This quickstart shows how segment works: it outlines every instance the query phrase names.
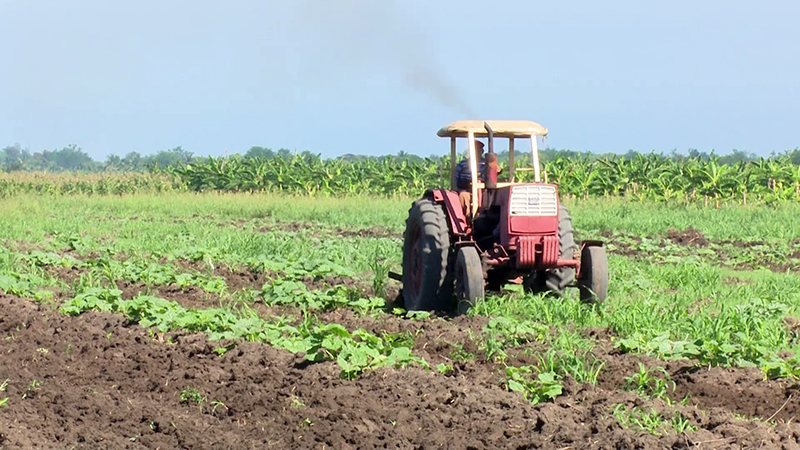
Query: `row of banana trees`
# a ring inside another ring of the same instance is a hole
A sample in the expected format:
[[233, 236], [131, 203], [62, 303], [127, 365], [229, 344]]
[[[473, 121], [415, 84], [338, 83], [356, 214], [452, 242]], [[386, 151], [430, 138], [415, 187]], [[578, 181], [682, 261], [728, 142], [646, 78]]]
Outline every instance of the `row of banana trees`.
[[[344, 195], [367, 194], [385, 196], [419, 196], [426, 188], [449, 187], [449, 157], [414, 160], [386, 158], [349, 161], [320, 158], [317, 154], [282, 158], [210, 158], [152, 173], [116, 174], [65, 174], [31, 173], [0, 174], [0, 198], [26, 193], [118, 195], [142, 192], [211, 191], [234, 192], [280, 192], [305, 195]], [[543, 169], [548, 181], [558, 185], [562, 194], [569, 197], [627, 197], [652, 201], [713, 203], [765, 201], [771, 203], [800, 200], [800, 165], [793, 164], [789, 157], [763, 158], [755, 161], [720, 164], [717, 158], [676, 160], [658, 155], [639, 155], [634, 158], [621, 157], [600, 159], [578, 158], [557, 158], [543, 162]], [[532, 181], [532, 172], [517, 172], [517, 180]], [[517, 167], [530, 166], [529, 156], [517, 159]], [[507, 163], [503, 162], [504, 172], [508, 173]]]
[[[577, 158], [558, 158], [543, 162], [543, 170], [549, 182], [557, 184], [562, 195], [576, 197], [621, 196], [658, 201], [746, 202], [755, 200], [775, 202], [800, 200], [800, 166], [792, 163], [788, 157], [762, 158], [758, 160], [721, 165], [717, 156], [706, 159], [688, 158], [678, 161], [656, 154], [628, 158], [622, 157], [601, 159]], [[253, 158], [231, 157], [212, 158], [165, 170], [181, 179], [186, 188], [193, 191], [276, 192], [310, 195], [372, 194], [377, 195], [418, 195], [428, 188], [449, 186], [450, 157], [417, 161], [390, 159], [347, 162], [335, 159], [323, 159], [316, 154], [284, 158]], [[532, 172], [517, 172], [517, 180], [528, 181], [532, 179]], [[530, 166], [529, 156], [517, 159], [516, 167]], [[504, 172], [508, 173], [507, 163], [502, 163]]]
[[325, 160], [316, 155], [303, 157], [279, 158], [251, 158], [233, 157], [209, 158], [202, 162], [164, 169], [169, 173], [179, 176], [190, 190], [199, 191], [215, 190], [219, 191], [280, 192], [309, 195], [322, 194], [336, 195], [341, 194], [416, 195], [433, 186], [443, 186], [449, 179], [449, 161], [445, 159], [437, 160], [427, 159], [422, 162], [400, 161], [390, 159], [347, 162], [340, 160]]

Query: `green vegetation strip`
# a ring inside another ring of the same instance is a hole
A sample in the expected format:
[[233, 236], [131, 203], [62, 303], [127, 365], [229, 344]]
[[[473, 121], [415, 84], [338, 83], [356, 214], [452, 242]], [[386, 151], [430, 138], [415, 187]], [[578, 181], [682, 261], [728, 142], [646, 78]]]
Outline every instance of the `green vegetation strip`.
[[385, 334], [382, 338], [360, 329], [351, 333], [339, 324], [328, 324], [321, 326], [314, 324], [310, 316], [297, 327], [281, 322], [269, 322], [258, 316], [240, 317], [229, 310], [221, 309], [194, 310], [185, 308], [173, 301], [144, 295], [126, 301], [121, 298], [121, 290], [93, 288], [64, 303], [59, 310], [64, 313], [75, 316], [90, 310], [119, 313], [146, 328], [155, 327], [162, 332], [181, 330], [208, 333], [210, 340], [237, 339], [262, 343], [297, 354], [304, 354], [306, 360], [313, 362], [334, 360], [340, 365], [342, 378], [353, 379], [366, 370], [387, 366], [394, 367], [404, 367], [414, 363], [429, 368], [425, 360], [411, 354], [408, 340], [400, 336]]
[[[227, 295], [228, 299], [244, 302], [244, 306], [257, 302], [270, 306], [282, 305], [295, 307], [302, 311], [328, 311], [339, 308], [347, 307], [363, 313], [368, 313], [386, 309], [386, 299], [368, 296], [360, 289], [339, 285], [327, 288], [311, 289], [299, 280], [306, 277], [325, 277], [340, 272], [338, 267], [323, 262], [309, 261], [282, 264], [278, 262], [259, 260], [258, 267], [264, 271], [268, 267], [283, 267], [287, 273], [277, 273], [259, 288], [247, 288]], [[153, 262], [129, 260], [121, 261], [103, 257], [82, 261], [67, 255], [60, 255], [52, 252], [32, 251], [26, 254], [16, 254], [16, 259], [34, 268], [46, 267], [89, 268], [88, 277], [81, 277], [73, 288], [79, 291], [89, 288], [102, 288], [100, 281], [104, 280], [113, 285], [117, 281], [145, 282], [149, 285], [172, 285], [182, 288], [197, 287], [207, 292], [219, 294], [226, 298], [226, 285], [224, 277], [192, 273], [178, 273], [174, 267]], [[0, 275], [0, 290], [16, 295], [41, 300], [51, 299], [54, 291], [38, 287], [50, 285], [51, 281], [24, 271]], [[24, 264], [17, 267], [24, 268]]]
[[[402, 233], [412, 197], [384, 198], [369, 196], [319, 198], [278, 194], [198, 194], [179, 193], [167, 195], [140, 194], [121, 197], [95, 197], [79, 196], [57, 197], [29, 195], [6, 200], [0, 203], [0, 226], [2, 238], [21, 240], [45, 239], [47, 235], [80, 236], [101, 246], [103, 239], [112, 238], [125, 249], [150, 251], [155, 248], [167, 253], [178, 246], [191, 245], [207, 247], [216, 246], [247, 256], [244, 244], [261, 245], [267, 252], [269, 240], [255, 235], [258, 228], [219, 227], [218, 222], [224, 220], [262, 222], [267, 229], [276, 221], [312, 224], [316, 227], [338, 227], [354, 230], [378, 227]], [[800, 213], [800, 202], [792, 202], [776, 207], [757, 205], [723, 205], [719, 209], [693, 205], [660, 204], [648, 201], [640, 202], [617, 198], [591, 198], [587, 200], [563, 199], [570, 210], [576, 229], [582, 237], [596, 236], [601, 232], [623, 233], [638, 237], [663, 236], [671, 229], [696, 228], [709, 239], [722, 240], [765, 241], [772, 244], [800, 240], [800, 227], [788, 227]], [[362, 241], [385, 241], [386, 249], [399, 247], [395, 239], [362, 239]], [[310, 249], [297, 240], [306, 252]], [[282, 234], [283, 241], [292, 235]]]
[[[796, 278], [788, 275], [768, 274], [741, 285], [725, 285], [719, 269], [706, 265], [687, 263], [674, 266], [644, 266], [626, 259], [612, 260], [612, 270], [617, 276], [608, 301], [602, 306], [586, 306], [571, 295], [559, 300], [517, 293], [501, 296], [490, 296], [471, 313], [489, 316], [500, 316], [556, 328], [563, 343], [553, 348], [580, 346], [581, 336], [570, 337], [569, 329], [608, 328], [618, 337], [614, 339], [615, 348], [625, 352], [638, 352], [664, 359], [688, 358], [702, 365], [730, 367], [759, 367], [767, 378], [800, 378], [800, 338], [790, 326], [791, 317], [797, 317], [800, 304], [800, 287]], [[780, 351], [789, 351], [796, 355], [789, 358], [779, 358]]]
[[[17, 260], [38, 267], [55, 267], [77, 269], [86, 269], [110, 281], [119, 280], [134, 282], [143, 282], [155, 285], [174, 285], [180, 287], [196, 286], [210, 293], [224, 293], [227, 288], [225, 278], [219, 275], [212, 275], [193, 270], [185, 271], [172, 265], [141, 258], [115, 259], [113, 251], [82, 260], [68, 255], [38, 250], [33, 250], [26, 253], [16, 253]], [[308, 277], [319, 279], [331, 277], [352, 277], [354, 272], [344, 267], [327, 261], [317, 260], [289, 261], [279, 257], [268, 258], [263, 254], [239, 264], [254, 272], [271, 274], [276, 277], [268, 285], [279, 283], [284, 280], [298, 280]], [[171, 255], [172, 260], [179, 259], [195, 262], [204, 257], [205, 252]], [[209, 268], [209, 272], [214, 272], [213, 263]]]
[[[108, 257], [119, 256], [128, 259], [140, 259], [195, 262], [203, 264], [210, 271], [219, 266], [244, 267], [256, 272], [284, 272], [314, 271], [313, 275], [351, 277], [364, 272], [387, 271], [386, 261], [396, 261], [399, 247], [397, 240], [388, 238], [370, 239], [313, 236], [313, 231], [294, 232], [275, 230], [263, 233], [243, 230], [231, 227], [221, 228], [199, 222], [185, 225], [142, 222], [120, 224], [103, 222], [89, 232], [84, 232], [79, 224], [63, 223], [57, 224], [53, 222], [35, 223], [39, 228], [34, 230], [15, 221], [8, 221], [9, 227], [4, 230], [15, 246], [30, 247], [53, 252], [73, 249], [81, 259], [95, 259], [99, 256]], [[47, 237], [38, 241], [29, 238], [34, 232]]]
[[[659, 201], [701, 202], [714, 204], [724, 200], [733, 200], [745, 203], [759, 200], [771, 203], [800, 200], [800, 168], [789, 155], [724, 165], [717, 156], [706, 158], [675, 158], [656, 154], [638, 155], [634, 158], [618, 157], [570, 157], [556, 156], [542, 161], [543, 169], [548, 175], [549, 181], [559, 185], [562, 195], [578, 197], [622, 196]], [[450, 156], [413, 161], [391, 158], [350, 162], [339, 159], [324, 159], [311, 154], [289, 158], [245, 158], [238, 156], [211, 158], [168, 169], [167, 172], [177, 175], [190, 190], [291, 192], [309, 195], [320, 194], [330, 195], [364, 193], [383, 195], [420, 195], [427, 187], [448, 186]], [[530, 155], [519, 153], [516, 167], [531, 166]], [[523, 181], [532, 179], [532, 175], [522, 173], [517, 177]], [[498, 161], [507, 174], [507, 160], [503, 158]]]
[[[165, 169], [151, 168], [152, 174], [124, 174], [102, 173], [80, 177], [19, 172], [0, 176], [0, 198], [27, 192], [55, 194], [83, 193], [97, 195], [118, 195], [146, 190], [152, 192], [190, 191], [275, 192], [309, 195], [353, 195], [365, 193], [384, 196], [419, 195], [427, 188], [449, 185], [450, 157], [396, 157], [345, 159], [325, 159], [309, 153], [268, 157], [235, 155], [215, 158], [186, 158], [179, 153]], [[675, 155], [593, 156], [545, 151], [547, 156], [542, 158], [542, 167], [549, 181], [558, 184], [562, 195], [576, 197], [626, 197], [641, 200], [707, 204], [715, 205], [721, 202], [751, 203], [757, 201], [773, 204], [800, 201], [800, 153], [796, 149], [792, 154], [726, 163], [718, 156], [688, 157]], [[530, 166], [530, 155], [520, 151], [516, 156], [517, 167]], [[500, 154], [499, 164], [507, 171], [507, 152]], [[530, 180], [532, 175], [520, 172], [517, 176], [522, 181]], [[14, 169], [23, 169], [26, 165], [19, 163]]]

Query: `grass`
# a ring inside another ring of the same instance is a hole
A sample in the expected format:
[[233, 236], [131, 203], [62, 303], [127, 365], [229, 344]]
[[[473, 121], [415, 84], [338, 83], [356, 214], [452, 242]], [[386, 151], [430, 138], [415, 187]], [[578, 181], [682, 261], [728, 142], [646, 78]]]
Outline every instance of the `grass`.
[[[118, 199], [119, 205], [106, 197], [84, 199], [82, 203], [72, 197], [63, 199], [41, 198], [15, 204], [16, 199], [4, 204], [0, 225], [3, 229], [3, 238], [13, 242], [18, 241], [41, 245], [49, 249], [72, 247], [82, 253], [112, 248], [115, 253], [123, 252], [130, 256], [175, 256], [192, 260], [208, 261], [214, 264], [233, 264], [256, 259], [298, 261], [302, 259], [321, 259], [347, 267], [356, 272], [371, 272], [375, 267], [376, 259], [397, 260], [399, 253], [398, 240], [389, 238], [369, 239], [323, 235], [314, 229], [291, 231], [266, 229], [275, 223], [272, 219], [266, 218], [250, 227], [224, 226], [206, 218], [212, 211], [219, 220], [225, 217], [225, 209], [218, 209], [220, 204], [228, 205], [227, 215], [242, 211], [210, 194], [193, 203], [189, 198], [170, 197], [166, 200], [148, 197]], [[257, 211], [257, 202], [248, 203], [239, 198], [238, 204], [252, 215]], [[282, 204], [288, 207], [293, 201], [284, 199]]]
[[[269, 194], [207, 194], [176, 193], [163, 195], [139, 194], [118, 197], [93, 197], [78, 195], [62, 197], [24, 195], [6, 199], [0, 205], [0, 222], [15, 234], [25, 231], [29, 225], [51, 227], [63, 219], [73, 219], [65, 228], [75, 233], [87, 230], [84, 224], [74, 220], [76, 216], [89, 220], [108, 231], [134, 216], [142, 220], [184, 219], [186, 223], [207, 223], [206, 218], [270, 222], [276, 219], [291, 222], [302, 222], [355, 229], [379, 226], [402, 232], [412, 198], [386, 198], [359, 196], [323, 198]], [[739, 239], [756, 238], [768, 241], [787, 241], [800, 239], [800, 227], [789, 226], [800, 213], [800, 203], [787, 202], [779, 207], [728, 205], [719, 208], [696, 206], [666, 205], [634, 202], [626, 199], [602, 198], [585, 200], [567, 200], [575, 228], [586, 233], [595, 233], [603, 231], [626, 232], [639, 236], [661, 235], [671, 228], [681, 230], [692, 227], [715, 239]]]
[[787, 241], [800, 239], [800, 227], [790, 225], [800, 213], [800, 203], [786, 202], [778, 207], [727, 205], [719, 208], [698, 206], [666, 205], [634, 202], [622, 199], [595, 199], [566, 203], [570, 210], [576, 229], [591, 232], [605, 231], [624, 232], [639, 236], [651, 236], [664, 234], [670, 229], [684, 230], [691, 227], [714, 239], [758, 239], [768, 241]]
[[639, 363], [639, 371], [625, 379], [626, 383], [623, 389], [637, 393], [641, 396], [647, 398], [655, 398], [663, 400], [669, 404], [671, 404], [669, 393], [675, 391], [675, 383], [671, 380], [668, 372], [662, 367], [658, 367], [646, 368], [644, 364]]
[[683, 433], [689, 431], [696, 431], [697, 427], [690, 424], [690, 421], [679, 412], [674, 410], [669, 420], [653, 408], [647, 408], [639, 406], [634, 406], [629, 409], [627, 405], [621, 404], [617, 404], [612, 413], [624, 428], [633, 428], [650, 433], [656, 436], [661, 436], [670, 431], [674, 431], [678, 433]]

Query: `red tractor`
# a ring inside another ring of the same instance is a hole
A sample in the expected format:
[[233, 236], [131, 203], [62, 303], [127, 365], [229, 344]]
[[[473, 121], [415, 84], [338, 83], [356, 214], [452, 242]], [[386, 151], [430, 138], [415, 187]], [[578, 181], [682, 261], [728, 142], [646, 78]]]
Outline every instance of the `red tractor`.
[[[584, 240], [579, 248], [574, 239], [571, 219], [566, 209], [559, 201], [557, 186], [541, 180], [537, 136], [546, 136], [548, 129], [531, 121], [457, 121], [439, 130], [438, 136], [451, 138], [451, 189], [431, 189], [414, 202], [409, 212], [404, 237], [402, 275], [391, 274], [403, 284], [401, 294], [405, 308], [410, 311], [455, 310], [462, 314], [484, 297], [486, 291], [498, 291], [511, 280], [520, 280], [526, 291], [536, 293], [546, 292], [561, 297], [566, 287], [579, 287], [581, 301], [602, 302], [606, 299], [608, 280], [607, 260], [602, 241]], [[468, 162], [472, 180], [471, 188], [461, 194], [466, 201], [462, 203], [456, 183], [456, 138], [466, 138], [468, 145]], [[534, 171], [534, 182], [515, 182], [514, 151], [515, 139], [530, 139], [532, 167], [515, 169]], [[498, 170], [494, 148], [494, 138], [507, 138], [509, 143], [508, 182], [497, 182]], [[487, 138], [488, 146], [483, 177], [479, 177], [475, 138]]]

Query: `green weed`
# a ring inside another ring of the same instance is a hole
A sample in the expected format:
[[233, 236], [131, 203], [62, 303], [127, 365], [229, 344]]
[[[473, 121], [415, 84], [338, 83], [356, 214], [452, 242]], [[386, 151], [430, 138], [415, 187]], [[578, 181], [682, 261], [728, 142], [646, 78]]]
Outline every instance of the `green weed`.
[[207, 401], [207, 397], [203, 395], [196, 389], [192, 387], [187, 387], [180, 392], [180, 401], [183, 403], [187, 403], [191, 402], [200, 405]]
[[506, 366], [505, 370], [507, 390], [519, 392], [529, 401], [533, 404], [535, 404], [552, 399], [562, 394], [563, 390], [563, 386], [558, 380], [558, 376], [552, 372], [542, 372], [529, 366], [516, 367], [510, 366]]
[[[663, 400], [671, 405], [672, 403], [669, 396], [669, 392], [674, 392], [675, 388], [675, 383], [671, 380], [668, 372], [662, 367], [655, 367], [647, 369], [644, 364], [639, 363], [639, 372], [631, 376], [625, 378], [626, 383], [623, 389], [635, 392], [646, 398], [655, 398]], [[656, 374], [663, 375], [663, 378], [656, 376]]]
[[651, 407], [647, 410], [641, 407], [635, 406], [629, 409], [625, 404], [617, 404], [613, 410], [613, 414], [622, 425], [626, 428], [634, 427], [640, 430], [645, 431], [656, 436], [661, 436], [671, 429], [679, 433], [690, 431], [696, 431], [697, 427], [690, 424], [690, 421], [686, 418], [678, 411], [674, 411], [672, 418], [669, 421]]

